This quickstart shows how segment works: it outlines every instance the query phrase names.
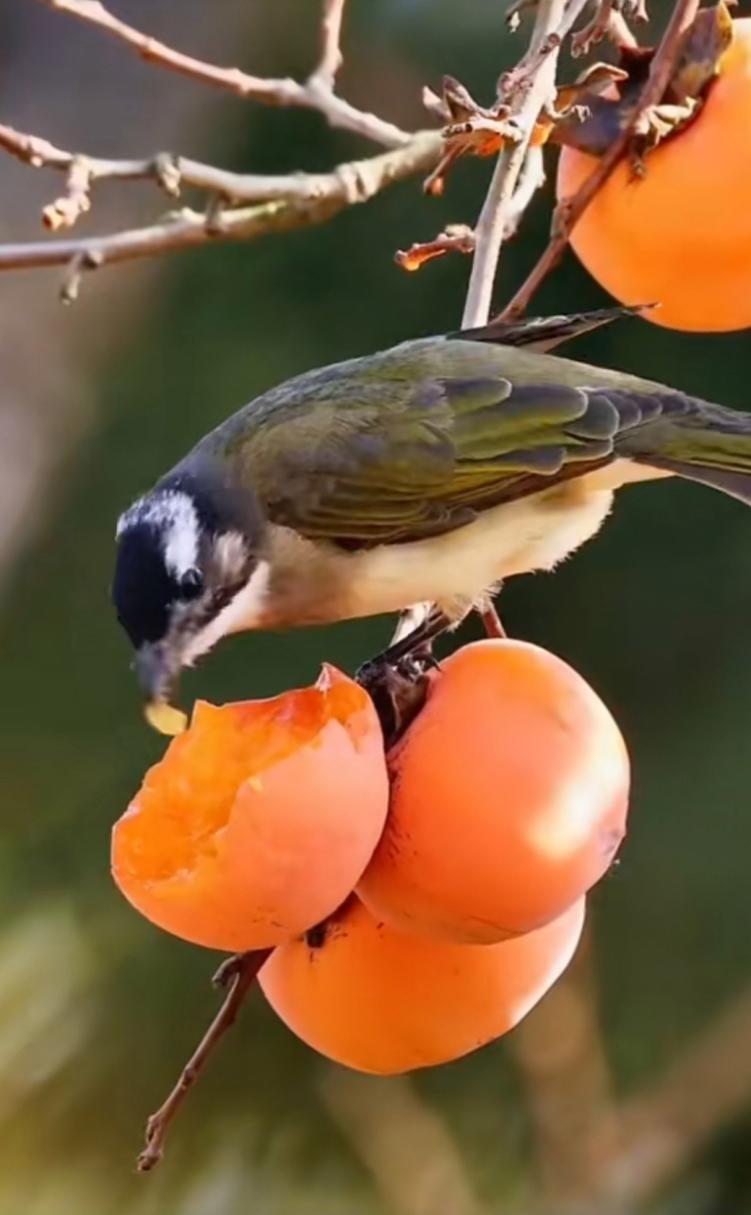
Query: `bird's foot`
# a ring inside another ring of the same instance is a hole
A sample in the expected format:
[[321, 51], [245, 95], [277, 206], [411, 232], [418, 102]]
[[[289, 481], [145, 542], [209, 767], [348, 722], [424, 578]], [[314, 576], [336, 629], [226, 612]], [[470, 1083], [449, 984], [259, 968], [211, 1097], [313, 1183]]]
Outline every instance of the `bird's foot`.
[[435, 638], [449, 627], [452, 621], [435, 607], [412, 632], [396, 641], [379, 655], [363, 664], [356, 673], [356, 680], [370, 695], [380, 719], [387, 749], [400, 738], [424, 704], [429, 682], [428, 671], [437, 664], [432, 653], [432, 644]]

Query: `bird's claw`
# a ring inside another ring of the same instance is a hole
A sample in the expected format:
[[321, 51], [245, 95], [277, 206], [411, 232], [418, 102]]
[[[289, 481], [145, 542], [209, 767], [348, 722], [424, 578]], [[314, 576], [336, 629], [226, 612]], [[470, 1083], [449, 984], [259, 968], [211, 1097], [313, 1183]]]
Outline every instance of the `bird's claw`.
[[363, 664], [358, 670], [355, 677], [357, 681], [369, 694], [379, 717], [387, 750], [400, 738], [424, 704], [429, 682], [427, 671], [437, 664], [432, 655], [430, 642], [420, 643], [417, 648], [392, 660], [389, 650]]

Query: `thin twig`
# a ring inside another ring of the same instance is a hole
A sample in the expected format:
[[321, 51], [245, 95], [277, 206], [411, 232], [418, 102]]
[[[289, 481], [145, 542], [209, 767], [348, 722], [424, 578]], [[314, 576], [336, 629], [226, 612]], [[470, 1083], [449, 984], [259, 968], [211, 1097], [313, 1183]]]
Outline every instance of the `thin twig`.
[[619, 136], [573, 196], [560, 202], [554, 212], [549, 243], [537, 263], [499, 316], [505, 320], [523, 314], [535, 292], [560, 259], [576, 224], [598, 191], [615, 169], [627, 149], [638, 121], [649, 108], [658, 103], [663, 96], [673, 70], [683, 34], [693, 21], [698, 10], [699, 0], [677, 0], [668, 25], [652, 62], [649, 74], [637, 106]]
[[611, 21], [615, 6], [615, 0], [597, 0], [595, 11], [590, 21], [571, 38], [571, 53], [573, 57], [588, 54], [591, 49], [605, 38], [611, 26]]
[[[346, 163], [325, 174], [299, 175], [285, 179], [257, 179], [265, 193], [270, 184], [285, 182], [283, 196], [252, 206], [224, 211], [216, 226], [207, 225], [207, 215], [187, 208], [169, 215], [154, 225], [95, 237], [0, 245], [0, 270], [64, 265], [76, 257], [95, 258], [100, 266], [202, 245], [215, 241], [247, 241], [261, 236], [326, 221], [349, 206], [367, 202], [387, 186], [428, 170], [437, 160], [442, 146], [439, 132], [423, 132], [414, 136], [408, 145], [365, 160]], [[218, 193], [224, 193], [219, 184], [226, 175], [202, 165], [206, 178], [213, 172]], [[290, 189], [296, 180], [303, 183], [302, 192]]]
[[471, 254], [475, 246], [474, 232], [465, 224], [452, 224], [431, 241], [413, 243], [408, 250], [398, 250], [394, 256], [395, 263], [409, 272], [417, 271], [427, 262], [450, 252], [457, 252], [463, 254]]
[[324, 0], [321, 22], [321, 54], [318, 66], [310, 78], [311, 81], [317, 80], [326, 88], [333, 92], [336, 75], [342, 64], [343, 58], [341, 48], [341, 32], [346, 0]]
[[[48, 215], [61, 212], [66, 206], [71, 187], [71, 175], [78, 164], [85, 173], [85, 182], [80, 179], [79, 196], [85, 184], [87, 198], [94, 183], [107, 179], [130, 180], [154, 180], [169, 196], [178, 197], [183, 185], [197, 188], [219, 196], [228, 203], [292, 200], [311, 202], [328, 199], [332, 193], [344, 189], [352, 194], [352, 202], [363, 201], [357, 179], [361, 173], [368, 178], [386, 165], [383, 185], [387, 184], [393, 168], [398, 180], [431, 165], [437, 160], [441, 149], [439, 132], [417, 132], [406, 145], [368, 160], [338, 166], [326, 173], [309, 173], [301, 171], [283, 175], [240, 174], [169, 153], [162, 153], [142, 159], [113, 160], [74, 153], [58, 148], [45, 139], [0, 125], [0, 148], [35, 168], [45, 168], [69, 173], [68, 192], [44, 209], [43, 216], [46, 226], [63, 227], [62, 219], [52, 224]], [[81, 205], [80, 198], [77, 210], [67, 207], [65, 226], [70, 226], [78, 215], [89, 208]], [[402, 165], [411, 165], [416, 156], [415, 167], [402, 175]]]
[[[572, 29], [589, 0], [570, 0], [560, 15], [558, 21], [546, 22], [547, 31], [538, 37], [534, 30], [527, 53], [516, 67], [500, 76], [498, 89], [502, 100], [528, 92], [538, 72], [552, 53], [557, 52]], [[554, 81], [555, 71], [551, 73]]]
[[289, 78], [265, 78], [252, 75], [238, 69], [213, 65], [172, 48], [119, 19], [98, 0], [40, 0], [46, 7], [72, 16], [109, 34], [144, 60], [200, 82], [224, 89], [242, 98], [255, 100], [268, 105], [311, 109], [319, 111], [333, 127], [345, 129], [387, 147], [400, 147], [410, 139], [409, 133], [373, 114], [359, 110], [335, 94], [327, 81], [333, 81], [332, 66], [339, 53], [338, 43], [344, 0], [327, 0], [324, 5], [324, 48], [321, 62], [304, 84]]
[[[515, 120], [521, 134], [519, 142], [503, 148], [499, 156], [491, 183], [476, 228], [476, 246], [462, 321], [463, 328], [475, 327], [483, 323], [488, 317], [501, 246], [508, 221], [514, 189], [524, 162], [534, 127], [541, 110], [553, 94], [560, 36], [558, 32], [564, 22], [574, 23], [586, 0], [571, 0], [567, 8], [565, 0], [540, 0], [530, 48], [518, 71], [504, 77], [503, 86], [509, 88], [509, 79], [517, 91], [509, 117]], [[526, 74], [521, 68], [526, 63]]]
[[225, 963], [216, 974], [213, 982], [227, 988], [227, 995], [221, 1007], [189, 1060], [183, 1068], [173, 1089], [158, 1110], [148, 1118], [145, 1137], [146, 1144], [138, 1159], [138, 1170], [144, 1172], [152, 1169], [161, 1161], [167, 1131], [191, 1089], [199, 1078], [213, 1052], [226, 1032], [231, 1028], [258, 973], [272, 951], [264, 949], [241, 954]]
[[621, 12], [614, 9], [610, 11], [606, 38], [617, 48], [634, 49], [638, 44], [637, 39], [634, 35]]

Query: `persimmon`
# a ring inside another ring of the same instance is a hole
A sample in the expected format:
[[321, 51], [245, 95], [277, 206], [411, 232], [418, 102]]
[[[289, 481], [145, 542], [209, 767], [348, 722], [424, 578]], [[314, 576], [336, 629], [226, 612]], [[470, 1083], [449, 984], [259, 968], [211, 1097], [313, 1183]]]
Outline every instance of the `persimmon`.
[[355, 1069], [376, 1074], [394, 1074], [451, 1061], [498, 1038], [520, 1022], [549, 989], [569, 963], [578, 942], [584, 922], [585, 902], [583, 898], [554, 921], [531, 933], [488, 946], [452, 944], [402, 932], [373, 917], [355, 897], [320, 931], [279, 946], [259, 972], [258, 980], [271, 1006], [294, 1033], [323, 1055]]
[[608, 709], [584, 679], [560, 658], [534, 645], [512, 640], [489, 640], [468, 645], [448, 658], [431, 682], [425, 706], [389, 755], [392, 790], [390, 811], [384, 833], [356, 890], [373, 914], [400, 928], [455, 941], [486, 943], [538, 927], [558, 915], [585, 893], [607, 870], [625, 831], [630, 765], [624, 741]]
[[[661, 304], [644, 315], [658, 325], [689, 331], [727, 331], [751, 326], [751, 146], [747, 137], [751, 122], [751, 18], [734, 20], [732, 43], [720, 61], [718, 78], [711, 84], [699, 115], [647, 154], [644, 177], [634, 177], [630, 165], [623, 160], [586, 209], [571, 233], [570, 243], [585, 267], [612, 295], [626, 304]], [[558, 199], [570, 198], [597, 164], [595, 158], [567, 146], [561, 151], [557, 179]]]
[[380, 725], [369, 697], [357, 684], [331, 667], [325, 667], [317, 685], [268, 699], [216, 706], [198, 702], [189, 729], [171, 742], [162, 760], [146, 774], [143, 785], [114, 828], [112, 846], [113, 877], [127, 899], [154, 924], [195, 943], [232, 952], [272, 946], [319, 922], [343, 902], [361, 874], [381, 833], [388, 806], [388, 783]]

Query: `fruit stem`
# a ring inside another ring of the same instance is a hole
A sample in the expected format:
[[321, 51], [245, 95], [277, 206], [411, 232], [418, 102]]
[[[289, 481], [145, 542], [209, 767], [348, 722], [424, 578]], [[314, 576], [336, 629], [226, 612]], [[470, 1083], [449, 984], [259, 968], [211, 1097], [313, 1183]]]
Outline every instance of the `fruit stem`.
[[220, 1040], [235, 1022], [241, 1007], [260, 969], [271, 953], [272, 949], [261, 949], [240, 954], [226, 960], [214, 975], [214, 983], [227, 990], [225, 1000], [190, 1058], [183, 1068], [175, 1085], [159, 1109], [148, 1118], [145, 1135], [145, 1147], [138, 1157], [137, 1166], [140, 1173], [152, 1170], [162, 1159], [166, 1133], [188, 1094], [201, 1075]]

